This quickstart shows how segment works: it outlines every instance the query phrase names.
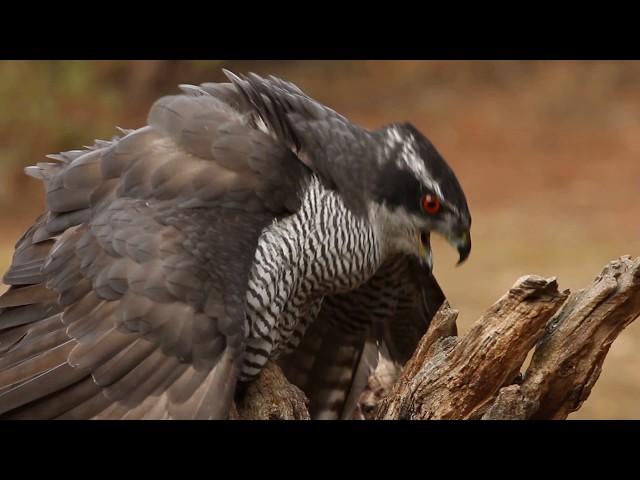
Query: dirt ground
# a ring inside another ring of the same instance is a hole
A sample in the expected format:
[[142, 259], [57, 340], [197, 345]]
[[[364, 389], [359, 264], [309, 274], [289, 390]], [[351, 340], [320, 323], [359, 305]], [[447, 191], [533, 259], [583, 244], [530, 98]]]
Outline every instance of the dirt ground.
[[[608, 261], [625, 254], [640, 255], [640, 76], [639, 62], [237, 62], [231, 68], [281, 75], [297, 83], [310, 94], [371, 129], [395, 121], [409, 120], [428, 136], [453, 167], [466, 192], [472, 214], [473, 251], [467, 263], [455, 268], [456, 254], [442, 239], [434, 238], [435, 273], [452, 305], [460, 311], [459, 324], [463, 332], [523, 274], [557, 276], [560, 287], [575, 290], [588, 285]], [[625, 330], [612, 346], [601, 375], [587, 403], [570, 418], [613, 419], [640, 418], [640, 320]], [[17, 189], [5, 192], [10, 198], [0, 224], [0, 270], [4, 271], [10, 259], [12, 244], [37, 213], [43, 199], [36, 181], [27, 180]], [[145, 118], [140, 109], [129, 117], [114, 119], [114, 126], [139, 127]], [[210, 81], [221, 79], [218, 68], [203, 72]], [[0, 136], [0, 142], [25, 142], [28, 138]], [[34, 103], [47, 92], [31, 92]], [[180, 83], [203, 81], [183, 78]], [[42, 161], [34, 157], [26, 163]]]

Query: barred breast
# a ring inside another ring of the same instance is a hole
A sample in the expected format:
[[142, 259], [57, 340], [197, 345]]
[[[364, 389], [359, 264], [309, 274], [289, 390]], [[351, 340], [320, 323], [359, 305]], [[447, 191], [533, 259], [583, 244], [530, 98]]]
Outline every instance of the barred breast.
[[337, 194], [324, 188], [315, 178], [305, 192], [300, 211], [284, 220], [274, 223], [264, 230], [259, 240], [248, 286], [246, 328], [248, 339], [242, 371], [241, 380], [246, 381], [257, 376], [267, 360], [295, 348], [299, 343], [308, 325], [318, 315], [324, 296], [352, 290], [367, 281], [378, 269], [382, 258], [381, 245], [375, 230], [366, 219], [354, 216], [345, 206]]

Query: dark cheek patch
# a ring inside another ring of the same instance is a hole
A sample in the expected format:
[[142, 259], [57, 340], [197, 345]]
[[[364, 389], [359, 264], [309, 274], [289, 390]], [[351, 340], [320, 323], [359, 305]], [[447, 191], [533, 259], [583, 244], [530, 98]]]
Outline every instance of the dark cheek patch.
[[400, 169], [392, 163], [385, 166], [379, 180], [376, 190], [376, 200], [380, 203], [384, 203], [393, 208], [402, 207], [412, 213], [421, 213], [421, 199], [423, 194], [421, 185], [415, 177], [409, 172]]

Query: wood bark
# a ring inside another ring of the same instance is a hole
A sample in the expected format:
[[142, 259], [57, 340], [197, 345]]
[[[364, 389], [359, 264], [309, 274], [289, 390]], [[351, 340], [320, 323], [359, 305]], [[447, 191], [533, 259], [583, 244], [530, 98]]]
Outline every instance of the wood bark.
[[[457, 312], [446, 302], [435, 316], [413, 355], [401, 371], [390, 364], [381, 363], [362, 395], [354, 419], [563, 419], [583, 405], [597, 380], [610, 345], [624, 328], [640, 315], [640, 259], [626, 256], [609, 263], [588, 288], [574, 293], [559, 290], [555, 279], [531, 275], [523, 277], [480, 318], [464, 336], [457, 336]], [[271, 364], [248, 390], [235, 418], [256, 419], [309, 419], [305, 394], [286, 380], [279, 368]], [[531, 350], [533, 354], [529, 366], [523, 365]]]
[[256, 420], [304, 420], [311, 419], [307, 408], [308, 400], [304, 393], [296, 386], [288, 382], [281, 370], [274, 362], [268, 362], [257, 379], [249, 385], [241, 400], [235, 404], [231, 415], [231, 419]]

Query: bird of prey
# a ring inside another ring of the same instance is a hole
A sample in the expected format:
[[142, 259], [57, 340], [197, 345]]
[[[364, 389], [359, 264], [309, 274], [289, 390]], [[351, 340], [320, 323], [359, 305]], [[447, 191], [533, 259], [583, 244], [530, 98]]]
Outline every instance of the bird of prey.
[[469, 256], [471, 218], [463, 190], [450, 167], [429, 140], [409, 123], [394, 123], [374, 131], [363, 128], [306, 95], [295, 84], [273, 77], [225, 73], [229, 82], [181, 86], [183, 93], [158, 99], [149, 112], [146, 126], [82, 149], [49, 156], [53, 161], [27, 167], [26, 173], [42, 181], [47, 194], [44, 212], [17, 242], [11, 266], [3, 278], [10, 287], [0, 298], [0, 418], [57, 419], [227, 419], [234, 399], [270, 359], [279, 363], [286, 375], [309, 395], [312, 418], [348, 418], [381, 348], [398, 363], [406, 361], [444, 297], [431, 272], [430, 234], [437, 231], [459, 250], [461, 262]]

